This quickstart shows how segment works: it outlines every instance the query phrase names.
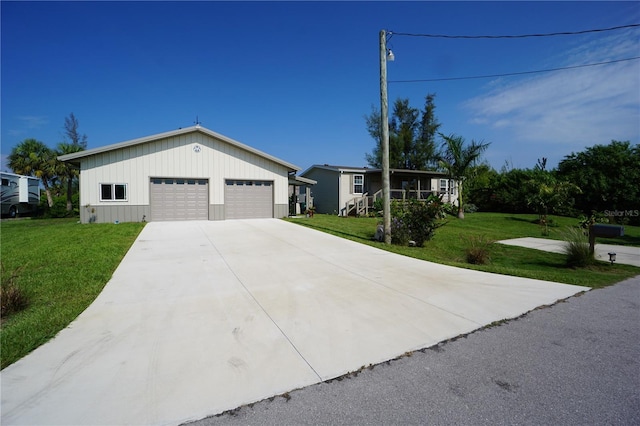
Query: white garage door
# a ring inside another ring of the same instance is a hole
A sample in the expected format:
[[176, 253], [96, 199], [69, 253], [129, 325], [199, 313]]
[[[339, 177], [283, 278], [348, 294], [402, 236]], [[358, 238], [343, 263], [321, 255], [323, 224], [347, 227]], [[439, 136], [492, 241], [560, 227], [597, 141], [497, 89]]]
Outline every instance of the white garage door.
[[268, 181], [228, 180], [225, 181], [225, 219], [273, 218], [273, 181]]
[[208, 181], [204, 179], [162, 178], [152, 178], [150, 187], [151, 221], [208, 220]]

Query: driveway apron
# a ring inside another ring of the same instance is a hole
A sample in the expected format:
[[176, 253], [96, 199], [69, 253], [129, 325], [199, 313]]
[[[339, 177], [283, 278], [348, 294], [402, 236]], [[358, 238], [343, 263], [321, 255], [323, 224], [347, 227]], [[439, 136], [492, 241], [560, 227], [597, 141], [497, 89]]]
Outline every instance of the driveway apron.
[[341, 375], [474, 330], [495, 321], [516, 317], [530, 310], [586, 290], [582, 287], [455, 268], [401, 256], [275, 219], [231, 221], [151, 222], [145, 227], [98, 298], [79, 317], [51, 341], [2, 371], [2, 424], [56, 424], [73, 425], [100, 424], [173, 425], [214, 414]]

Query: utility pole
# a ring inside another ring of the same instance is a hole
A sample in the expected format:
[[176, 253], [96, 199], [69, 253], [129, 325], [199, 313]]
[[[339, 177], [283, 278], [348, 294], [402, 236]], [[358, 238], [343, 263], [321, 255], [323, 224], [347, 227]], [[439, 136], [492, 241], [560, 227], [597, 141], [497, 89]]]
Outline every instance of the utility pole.
[[382, 150], [382, 184], [383, 206], [383, 218], [384, 240], [385, 244], [391, 244], [391, 228], [390, 205], [390, 182], [389, 159], [389, 138], [388, 115], [387, 71], [387, 53], [386, 40], [387, 34], [386, 30], [380, 30], [380, 86], [381, 108], [382, 142], [381, 140]]

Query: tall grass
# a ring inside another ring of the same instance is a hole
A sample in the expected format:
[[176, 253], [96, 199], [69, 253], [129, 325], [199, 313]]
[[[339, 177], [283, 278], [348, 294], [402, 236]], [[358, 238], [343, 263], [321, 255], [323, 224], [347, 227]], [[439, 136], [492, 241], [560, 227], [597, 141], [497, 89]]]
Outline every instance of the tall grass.
[[4, 272], [4, 265], [0, 264], [2, 272], [2, 277], [0, 289], [0, 317], [3, 319], [26, 308], [29, 302], [27, 297], [20, 287], [16, 284], [16, 280], [24, 266], [19, 267], [9, 274]]
[[490, 250], [491, 246], [494, 242], [482, 235], [471, 235], [467, 237], [468, 245], [466, 249], [466, 259], [468, 263], [478, 265], [486, 264], [490, 259]]
[[565, 241], [563, 247], [563, 251], [566, 256], [566, 264], [570, 267], [584, 267], [595, 264], [595, 260], [590, 248], [589, 240], [582, 229], [574, 227], [570, 227], [565, 230]]

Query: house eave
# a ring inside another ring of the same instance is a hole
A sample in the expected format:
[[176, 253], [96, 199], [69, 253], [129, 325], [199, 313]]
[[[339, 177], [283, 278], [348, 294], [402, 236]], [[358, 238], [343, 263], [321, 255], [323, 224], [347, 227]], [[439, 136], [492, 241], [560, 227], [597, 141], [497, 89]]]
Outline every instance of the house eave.
[[[326, 165], [313, 165], [300, 174], [303, 176], [307, 174], [314, 169], [320, 169], [327, 170], [339, 173], [351, 173], [374, 174], [381, 174], [383, 169], [375, 168], [360, 167], [338, 166], [329, 165], [325, 164]], [[438, 171], [419, 170], [403, 169], [390, 169], [390, 174], [407, 174], [435, 176], [447, 176], [446, 173]]]
[[316, 185], [318, 181], [300, 176], [290, 176], [289, 179], [289, 184], [292, 185], [298, 186], [307, 185]]
[[59, 156], [58, 160], [75, 164], [79, 164], [81, 159], [91, 156], [134, 146], [145, 143], [164, 139], [195, 132], [199, 132], [261, 157], [267, 159], [283, 166], [290, 171], [299, 171], [300, 167], [268, 154], [225, 136], [200, 126], [189, 127], [162, 133], [113, 144], [65, 155]]

